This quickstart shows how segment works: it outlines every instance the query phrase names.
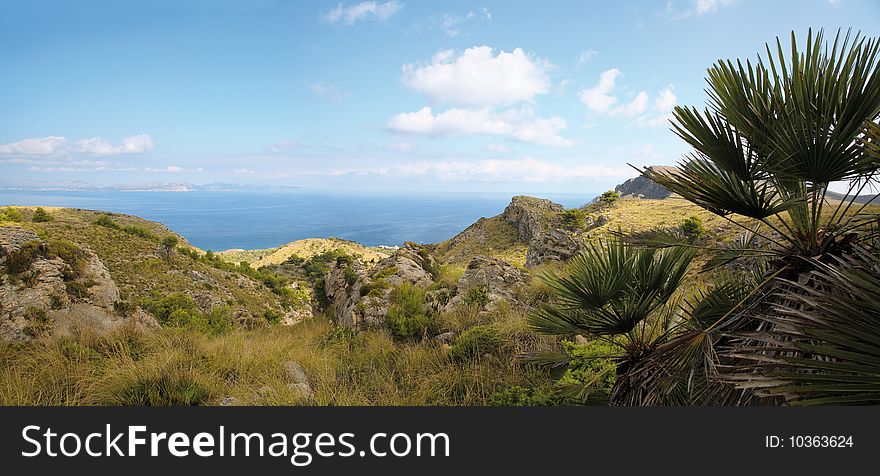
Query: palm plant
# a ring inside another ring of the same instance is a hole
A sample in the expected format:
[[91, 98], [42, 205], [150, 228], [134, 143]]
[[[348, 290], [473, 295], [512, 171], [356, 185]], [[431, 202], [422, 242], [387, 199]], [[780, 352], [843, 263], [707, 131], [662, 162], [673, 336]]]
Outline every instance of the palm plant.
[[[666, 340], [674, 326], [676, 306], [673, 297], [684, 279], [696, 252], [685, 248], [654, 249], [630, 247], [616, 241], [594, 243], [571, 260], [564, 275], [548, 272], [541, 277], [555, 293], [555, 300], [530, 316], [529, 321], [533, 329], [542, 333], [554, 335], [582, 334], [605, 341], [621, 350], [617, 360], [617, 377], [612, 401], [631, 393], [630, 389], [639, 387], [635, 374], [629, 372]], [[545, 356], [540, 361], [557, 367], [565, 362], [565, 356]], [[573, 395], [587, 396], [591, 389], [587, 386], [566, 389]]]
[[[808, 33], [805, 52], [799, 50], [793, 33], [788, 59], [778, 38], [775, 57], [768, 44], [766, 58], [759, 57], [756, 63], [720, 61], [709, 70], [709, 105], [702, 113], [695, 108], [675, 107], [673, 130], [694, 148], [676, 170], [646, 169], [641, 173], [684, 198], [744, 228], [772, 245], [769, 249], [794, 274], [803, 269], [800, 258], [839, 255], [848, 251], [867, 222], [862, 215], [864, 204], [852, 213], [855, 200], [877, 177], [879, 161], [865, 152], [864, 143], [875, 145], [866, 135], [866, 128], [876, 134], [876, 123], [880, 109], [880, 76], [877, 72], [880, 44], [877, 40], [839, 32], [830, 48], [823, 41], [823, 32]], [[838, 200], [828, 200], [829, 184], [848, 182], [848, 192]]]
[[[702, 112], [695, 108], [675, 107], [673, 131], [694, 148], [675, 169], [643, 169], [642, 174], [680, 196], [744, 229], [741, 239], [713, 248], [705, 270], [747, 258], [751, 273], [720, 272], [713, 287], [698, 292], [674, 306], [661, 292], [634, 284], [621, 284], [594, 267], [610, 267], [626, 283], [638, 274], [626, 271], [633, 261], [614, 266], [617, 255], [649, 253], [644, 247], [627, 251], [604, 250], [608, 258], [598, 259], [594, 250], [572, 264], [571, 277], [548, 279], [563, 304], [536, 314], [531, 321], [539, 332], [557, 333], [581, 331], [592, 336], [622, 336], [626, 351], [620, 363], [612, 402], [626, 404], [763, 404], [798, 400], [804, 392], [801, 378], [827, 384], [810, 387], [815, 391], [828, 391], [830, 381], [851, 381], [856, 389], [876, 390], [876, 369], [854, 368], [854, 363], [877, 365], [877, 302], [866, 283], [878, 281], [878, 267], [853, 264], [849, 259], [878, 237], [877, 215], [869, 213], [861, 193], [878, 182], [880, 142], [880, 73], [880, 42], [840, 31], [830, 46], [810, 30], [804, 51], [800, 51], [793, 33], [788, 57], [779, 38], [756, 63], [721, 61], [709, 69], [709, 106]], [[627, 239], [682, 257], [676, 250], [705, 248], [682, 240], [678, 233], [656, 231]], [[644, 308], [651, 311], [634, 316], [607, 311], [623, 302], [640, 302], [648, 295], [665, 298], [662, 305]], [[871, 318], [840, 323], [846, 314], [826, 314], [833, 302], [847, 299]], [[659, 331], [632, 335], [632, 323], [659, 324]], [[840, 197], [828, 192], [831, 184], [848, 183], [848, 192]], [[832, 273], [837, 265], [859, 270], [860, 274]], [[834, 376], [816, 377], [843, 359]], [[846, 342], [827, 331], [833, 327], [852, 339]], [[828, 402], [828, 394], [805, 401]]]
[[[759, 57], [756, 64], [722, 61], [709, 70], [709, 106], [703, 113], [694, 108], [675, 108], [673, 130], [695, 149], [674, 171], [644, 170], [643, 174], [688, 200], [747, 230], [739, 244], [717, 251], [709, 266], [718, 266], [745, 256], [763, 261], [764, 271], [750, 292], [711, 323], [678, 335], [652, 356], [651, 378], [672, 382], [697, 364], [710, 369], [711, 385], [687, 387], [692, 398], [698, 389], [715, 389], [716, 403], [743, 402], [777, 402], [780, 395], [792, 401], [793, 372], [786, 373], [790, 380], [778, 379], [780, 370], [754, 364], [779, 361], [780, 352], [802, 365], [840, 357], [803, 344], [786, 343], [804, 336], [814, 339], [806, 313], [812, 301], [803, 300], [838, 288], [817, 284], [822, 278], [814, 272], [818, 267], [848, 259], [863, 243], [877, 238], [876, 214], [864, 213], [870, 199], [853, 208], [862, 192], [876, 182], [880, 162], [877, 155], [880, 106], [880, 76], [878, 72], [878, 40], [839, 32], [830, 48], [824, 43], [822, 31], [815, 35], [809, 31], [805, 51], [800, 52], [793, 34], [788, 59], [778, 38], [775, 57], [768, 45], [766, 58]], [[849, 191], [837, 200], [829, 200], [829, 184], [847, 182]], [[736, 392], [716, 392], [725, 388], [723, 381], [736, 384]], [[877, 316], [877, 301], [867, 300], [867, 304]], [[864, 324], [850, 321], [851, 330]], [[830, 323], [833, 316], [823, 316]]]

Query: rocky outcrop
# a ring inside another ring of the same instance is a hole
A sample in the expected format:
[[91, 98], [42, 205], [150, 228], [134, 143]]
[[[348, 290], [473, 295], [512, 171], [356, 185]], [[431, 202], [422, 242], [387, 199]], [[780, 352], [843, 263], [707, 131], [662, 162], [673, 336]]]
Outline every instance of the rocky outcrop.
[[553, 226], [558, 219], [558, 215], [566, 209], [562, 206], [546, 199], [524, 196], [514, 196], [502, 214], [505, 219], [516, 226], [520, 240], [527, 243], [541, 236], [548, 228]]
[[75, 249], [77, 260], [74, 267], [61, 257], [53, 255], [50, 248], [32, 232], [15, 227], [1, 227], [0, 232], [0, 340], [26, 340], [44, 335], [70, 333], [82, 327], [100, 331], [106, 331], [130, 321], [150, 326], [157, 324], [139, 308], [127, 315], [121, 315], [115, 311], [115, 306], [120, 300], [119, 290], [102, 261], [91, 251]]
[[579, 252], [581, 246], [572, 233], [561, 229], [550, 229], [545, 234], [540, 235], [530, 242], [528, 248], [526, 256], [526, 266], [533, 266], [548, 261], [564, 261], [569, 259]]
[[413, 246], [405, 246], [390, 256], [381, 260], [371, 268], [356, 260], [339, 260], [331, 266], [325, 278], [324, 287], [325, 294], [333, 309], [335, 321], [342, 325], [357, 328], [365, 328], [383, 326], [391, 301], [390, 296], [393, 288], [404, 283], [426, 286], [433, 282], [434, 277], [432, 271], [436, 265], [432, 256]]
[[[640, 176], [630, 179], [615, 187], [615, 191], [622, 196], [631, 196], [636, 198], [655, 199], [662, 199], [670, 196], [671, 192], [664, 187], [641, 175]], [[664, 172], [677, 170], [675, 167], [663, 166], [653, 166], [648, 169]]]
[[530, 267], [551, 260], [566, 260], [572, 257], [580, 250], [581, 246], [573, 232], [560, 228], [560, 214], [566, 209], [561, 205], [548, 200], [524, 196], [515, 196], [503, 212], [502, 216], [517, 228], [519, 239], [527, 244], [526, 266]]
[[477, 256], [472, 259], [467, 268], [457, 283], [455, 296], [450, 299], [446, 307], [450, 310], [463, 304], [476, 306], [484, 310], [493, 310], [500, 302], [515, 302], [518, 288], [525, 285], [528, 281], [529, 277], [528, 273], [500, 259], [482, 256]]

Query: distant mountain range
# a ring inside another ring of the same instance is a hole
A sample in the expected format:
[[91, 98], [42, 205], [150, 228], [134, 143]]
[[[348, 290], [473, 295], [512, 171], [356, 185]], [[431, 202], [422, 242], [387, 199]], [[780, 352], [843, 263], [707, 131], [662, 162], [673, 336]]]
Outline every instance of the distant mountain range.
[[70, 191], [115, 191], [138, 192], [192, 192], [196, 191], [221, 192], [265, 191], [284, 192], [313, 190], [308, 187], [280, 185], [260, 185], [225, 183], [212, 183], [201, 185], [186, 183], [170, 183], [97, 185], [80, 182], [65, 182], [61, 183], [42, 183], [30, 185], [0, 187], [4, 190]]

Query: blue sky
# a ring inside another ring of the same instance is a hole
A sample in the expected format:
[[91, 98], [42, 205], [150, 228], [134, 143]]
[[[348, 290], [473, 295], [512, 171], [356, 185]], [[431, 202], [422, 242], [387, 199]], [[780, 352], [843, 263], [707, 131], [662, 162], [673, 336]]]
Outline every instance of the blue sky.
[[184, 1], [130, 2], [3, 0], [0, 11], [0, 186], [63, 184], [235, 183], [304, 186], [345, 190], [551, 192], [598, 193], [633, 175], [627, 165], [673, 164], [687, 149], [670, 131], [666, 120], [673, 105], [702, 105], [705, 70], [719, 58], [754, 58], [766, 42], [793, 30], [803, 39], [809, 26], [833, 33], [842, 26], [876, 36], [880, 10], [877, 0], [804, 0], [800, 1], [704, 0], [589, 2], [429, 1]]

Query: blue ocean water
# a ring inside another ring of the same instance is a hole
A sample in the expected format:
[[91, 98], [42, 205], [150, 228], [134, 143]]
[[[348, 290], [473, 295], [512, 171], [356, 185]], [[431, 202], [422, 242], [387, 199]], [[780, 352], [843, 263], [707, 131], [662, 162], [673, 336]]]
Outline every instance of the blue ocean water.
[[[258, 193], [254, 192], [206, 192], [36, 191], [0, 190], [0, 205], [55, 206], [109, 211], [134, 215], [163, 223], [198, 247], [217, 251], [236, 248], [250, 249], [271, 248], [299, 239], [332, 236], [356, 241], [368, 245], [399, 245], [406, 241], [436, 243], [450, 238], [481, 217], [490, 217], [501, 213], [510, 200], [510, 195], [492, 194], [401, 195], [385, 194], [344, 194], [313, 192]], [[589, 202], [595, 195], [551, 195], [544, 196], [571, 208]]]

